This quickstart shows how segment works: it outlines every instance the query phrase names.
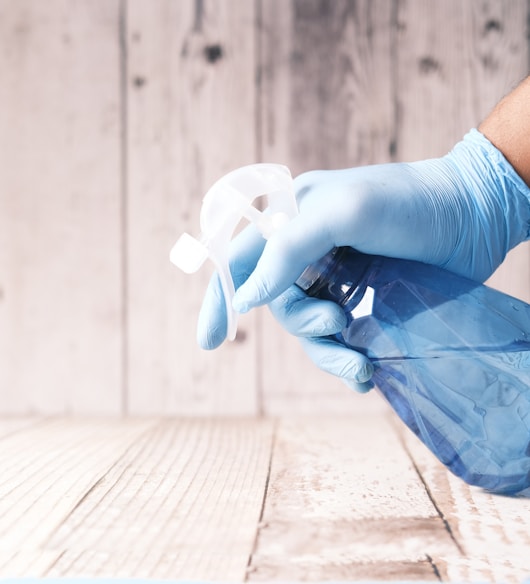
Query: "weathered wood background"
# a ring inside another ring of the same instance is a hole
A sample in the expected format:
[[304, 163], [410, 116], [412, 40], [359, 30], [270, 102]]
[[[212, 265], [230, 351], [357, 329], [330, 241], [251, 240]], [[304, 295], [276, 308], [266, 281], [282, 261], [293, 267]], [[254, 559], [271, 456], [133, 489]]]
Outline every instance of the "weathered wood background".
[[[196, 233], [201, 197], [212, 182], [230, 169], [260, 160], [289, 164], [294, 174], [314, 168], [333, 168], [442, 155], [529, 71], [528, 0], [440, 0], [0, 0], [0, 413], [194, 414], [199, 415], [337, 412], [364, 406], [340, 382], [320, 373], [262, 309], [244, 317], [237, 341], [209, 354], [195, 345], [195, 321], [209, 274], [207, 268], [194, 277], [182, 275], [168, 263], [168, 251], [183, 229]], [[530, 262], [528, 246], [519, 247], [494, 277], [491, 284], [530, 301]]]

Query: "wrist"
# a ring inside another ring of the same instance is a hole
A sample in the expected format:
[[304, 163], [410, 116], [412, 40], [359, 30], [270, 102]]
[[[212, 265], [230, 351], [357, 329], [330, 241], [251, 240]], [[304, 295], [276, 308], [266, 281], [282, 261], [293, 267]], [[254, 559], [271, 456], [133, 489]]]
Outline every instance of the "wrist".
[[[499, 238], [498, 245], [504, 248], [502, 260], [508, 251], [530, 237], [530, 189], [501, 151], [483, 134], [472, 128], [445, 158], [461, 176], [475, 209], [482, 217], [485, 228], [489, 227], [491, 236]], [[501, 228], [504, 222], [505, 229]]]
[[479, 130], [503, 155], [523, 180], [527, 186], [530, 186], [530, 110], [528, 106], [530, 98], [530, 76], [514, 90], [499, 102], [493, 110], [479, 126]]
[[416, 178], [415, 185], [420, 181], [423, 203], [423, 212], [430, 234], [425, 241], [431, 241], [428, 261], [454, 272], [478, 281], [485, 281], [503, 261], [508, 251], [519, 243], [529, 238], [530, 222], [530, 189], [516, 172], [500, 151], [483, 135], [476, 130], [471, 130], [445, 157], [413, 163], [409, 166]]

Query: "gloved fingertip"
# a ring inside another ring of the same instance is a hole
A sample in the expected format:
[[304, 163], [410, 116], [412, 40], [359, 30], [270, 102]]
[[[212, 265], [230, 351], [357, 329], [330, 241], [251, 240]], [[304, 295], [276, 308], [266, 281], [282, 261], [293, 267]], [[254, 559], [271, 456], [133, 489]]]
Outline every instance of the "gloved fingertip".
[[251, 279], [249, 279], [240, 286], [236, 291], [232, 300], [232, 306], [236, 312], [243, 314], [249, 312], [253, 308], [257, 306], [259, 301], [257, 297], [259, 296], [256, 287]]
[[331, 336], [339, 333], [344, 329], [347, 324], [347, 319], [345, 313], [339, 306], [332, 302], [328, 301], [317, 300], [313, 298], [308, 298], [300, 307], [305, 305], [307, 313], [305, 317], [305, 334], [313, 336]]
[[236, 294], [233, 299], [232, 302], [232, 306], [235, 311], [240, 314], [244, 314], [250, 311], [250, 306], [249, 304], [245, 299], [238, 296], [236, 291]]
[[347, 323], [346, 317], [342, 311], [338, 311], [330, 314], [324, 319], [320, 323], [320, 329], [319, 336], [332, 335], [340, 333], [345, 327]]
[[221, 345], [225, 338], [225, 334], [218, 329], [214, 330], [209, 328], [206, 332], [199, 330], [197, 332], [197, 342], [200, 348], [207, 351], [213, 350], [217, 348]]
[[226, 338], [227, 334], [226, 317], [223, 309], [221, 309], [220, 314], [215, 314], [216, 318], [212, 318], [209, 310], [200, 310], [196, 332], [196, 337], [199, 347], [204, 350], [213, 350], [217, 348], [223, 343]]
[[356, 376], [356, 381], [359, 383], [363, 383], [368, 382], [371, 378], [374, 372], [374, 368], [372, 363], [367, 359], [358, 370]]
[[303, 291], [296, 286], [292, 286], [269, 303], [269, 307], [274, 316], [287, 331], [298, 337], [318, 337], [331, 336], [341, 332], [347, 324], [347, 318], [343, 310], [335, 303], [328, 301], [307, 297]]
[[316, 318], [306, 324], [305, 330], [300, 330], [299, 335], [301, 336], [322, 337], [335, 335], [339, 333], [343, 330], [344, 326], [341, 322], [334, 319]]
[[362, 359], [354, 364], [353, 362], [349, 364], [354, 365], [347, 374], [342, 375], [341, 377], [348, 387], [359, 393], [366, 393], [375, 386], [371, 380], [374, 370], [373, 365], [366, 357], [362, 356]]
[[361, 383], [348, 379], [342, 379], [345, 385], [350, 389], [358, 393], [362, 394], [367, 393], [374, 388], [374, 383], [371, 381]]

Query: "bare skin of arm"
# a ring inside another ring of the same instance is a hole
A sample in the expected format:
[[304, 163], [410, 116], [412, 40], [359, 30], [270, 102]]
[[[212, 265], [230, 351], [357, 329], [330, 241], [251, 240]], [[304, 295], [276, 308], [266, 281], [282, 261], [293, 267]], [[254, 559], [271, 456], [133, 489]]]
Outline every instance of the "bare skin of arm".
[[491, 143], [499, 149], [525, 182], [530, 187], [530, 76], [508, 95], [502, 99], [488, 116], [479, 126], [479, 131], [489, 139]]

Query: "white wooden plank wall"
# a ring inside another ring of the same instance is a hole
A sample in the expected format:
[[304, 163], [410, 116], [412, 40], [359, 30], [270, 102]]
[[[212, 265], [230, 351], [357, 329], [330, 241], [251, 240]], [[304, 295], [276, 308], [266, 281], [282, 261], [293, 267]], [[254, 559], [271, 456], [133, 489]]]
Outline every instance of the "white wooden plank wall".
[[[292, 2], [289, 12], [281, 0], [262, 2], [261, 51], [263, 63], [261, 111], [263, 159], [284, 161], [295, 174], [317, 168], [341, 168], [390, 160], [389, 145], [393, 137], [394, 118], [392, 56], [394, 8], [392, 2], [367, 0], [359, 2]], [[317, 409], [332, 413], [360, 407], [340, 381], [321, 372], [308, 361], [295, 339], [284, 334], [269, 314], [265, 313], [261, 335], [265, 358], [262, 372], [266, 411], [271, 414], [290, 412], [311, 413]]]
[[530, 573], [530, 498], [523, 493], [513, 497], [498, 496], [470, 486], [451, 474], [395, 416], [369, 415], [360, 410], [350, 416], [284, 416], [280, 420], [247, 418], [90, 417], [85, 419], [22, 417], [0, 418], [0, 578], [9, 583], [15, 578], [148, 578], [176, 582], [444, 582], [476, 584], [523, 584]]
[[[127, 3], [126, 27], [127, 53], [127, 261], [126, 308], [128, 316], [128, 411], [132, 413], [174, 413], [197, 414], [227, 413], [244, 414], [256, 411], [257, 337], [253, 314], [249, 316], [247, 340], [225, 345], [215, 354], [199, 350], [195, 342], [195, 325], [201, 302], [212, 268], [208, 264], [194, 277], [181, 274], [168, 261], [169, 250], [182, 230], [199, 235], [199, 216], [202, 196], [215, 180], [233, 168], [256, 161], [255, 120], [256, 116], [254, 2], [189, 2], [133, 0]], [[240, 338], [246, 335], [244, 323], [240, 331]]]
[[[263, 2], [261, 55], [263, 64], [261, 139], [264, 160], [282, 160], [296, 173], [316, 168], [336, 168], [398, 160], [415, 160], [443, 155], [471, 128], [476, 126], [500, 98], [529, 73], [526, 31], [526, 2], [477, 2], [366, 1], [309, 2], [302, 0], [292, 2], [289, 12], [281, 0]], [[266, 365], [262, 368], [266, 410], [270, 413], [323, 411], [339, 412], [360, 407], [357, 400], [352, 400], [341, 384], [316, 370], [306, 360], [295, 339], [278, 334], [278, 325], [267, 317], [261, 333]], [[525, 244], [516, 250], [492, 279], [490, 284], [530, 301], [530, 274], [529, 247]]]
[[[462, 2], [452, 0], [438, 3], [400, 2], [398, 13], [397, 85], [399, 89], [396, 143], [396, 157], [400, 160], [412, 160], [444, 154], [463, 135], [482, 120], [500, 98], [516, 86], [529, 72], [527, 29], [528, 5], [524, 2], [490, 2], [484, 1]], [[511, 252], [510, 257], [489, 281], [491, 285], [530, 302], [530, 246], [523, 244]]]
[[[411, 160], [443, 154], [528, 72], [527, 0], [458, 2], [315, 0], [61, 0], [0, 0], [0, 289], [0, 413], [238, 414], [339, 411], [362, 407], [339, 382], [315, 370], [292, 339], [286, 336], [263, 309], [243, 319], [239, 341], [213, 353], [203, 353], [195, 345], [195, 322], [209, 270], [192, 277], [180, 275], [167, 261], [169, 248], [182, 230], [197, 232], [200, 199], [212, 181], [230, 169], [259, 160], [285, 162], [297, 173], [314, 168], [333, 168], [396, 160]], [[492, 279], [494, 285], [530, 301], [529, 246], [520, 246]]]
[[103, 2], [54, 0], [45, 3], [33, 0], [0, 0], [0, 260], [0, 412], [117, 412], [121, 410], [122, 388], [123, 325], [121, 159], [120, 41], [117, 0]]

